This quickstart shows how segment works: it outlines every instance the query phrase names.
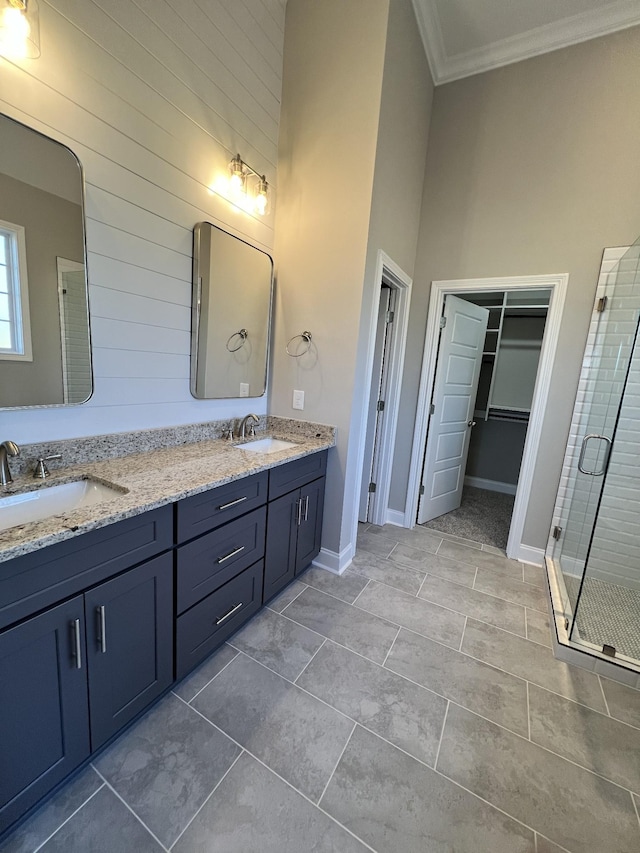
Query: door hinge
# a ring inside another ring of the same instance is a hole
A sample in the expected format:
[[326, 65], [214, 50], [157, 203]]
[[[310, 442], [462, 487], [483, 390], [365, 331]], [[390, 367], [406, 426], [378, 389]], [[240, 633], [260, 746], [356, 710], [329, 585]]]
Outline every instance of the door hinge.
[[559, 540], [561, 536], [562, 532], [562, 527], [558, 526], [554, 526], [553, 530], [552, 531], [552, 536], [554, 540]]
[[380, 412], [384, 411], [385, 407], [385, 401], [383, 400], [379, 400], [377, 404], [377, 411]]
[[425, 493], [425, 487], [422, 483], [420, 486], [419, 493], [420, 495], [424, 495]]
[[435, 412], [435, 404], [431, 404], [430, 407], [430, 415], [433, 415]]
[[389, 324], [393, 323], [395, 314], [394, 315], [394, 311], [388, 311], [386, 317], [386, 323]]
[[368, 491], [370, 493], [375, 493], [377, 488], [376, 483], [372, 482], [369, 484]]
[[596, 302], [596, 306], [595, 311], [601, 313], [605, 311], [608, 300], [608, 296], [604, 296], [599, 298]]
[[440, 328], [443, 329], [446, 327], [447, 320], [446, 316], [442, 316], [439, 324]]

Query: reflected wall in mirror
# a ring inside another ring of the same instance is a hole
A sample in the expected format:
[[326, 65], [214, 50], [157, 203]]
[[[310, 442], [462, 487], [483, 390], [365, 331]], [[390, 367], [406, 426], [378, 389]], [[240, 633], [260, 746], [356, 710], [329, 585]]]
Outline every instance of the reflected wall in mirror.
[[263, 396], [266, 385], [272, 294], [273, 262], [269, 255], [210, 223], [202, 222], [194, 227], [191, 375], [191, 393], [198, 399], [213, 399]]
[[0, 408], [73, 404], [86, 401], [92, 394], [92, 378], [86, 271], [82, 172], [78, 159], [67, 147], [5, 116], [0, 115]]

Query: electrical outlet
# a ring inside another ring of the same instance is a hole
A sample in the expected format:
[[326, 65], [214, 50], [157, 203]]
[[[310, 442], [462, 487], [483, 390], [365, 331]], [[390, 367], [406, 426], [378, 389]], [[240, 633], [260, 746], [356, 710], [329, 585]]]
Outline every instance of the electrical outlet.
[[249, 383], [245, 383], [241, 382], [240, 385], [240, 397], [248, 397], [249, 395]]
[[292, 408], [298, 410], [304, 410], [304, 391], [300, 390], [293, 390], [293, 397]]

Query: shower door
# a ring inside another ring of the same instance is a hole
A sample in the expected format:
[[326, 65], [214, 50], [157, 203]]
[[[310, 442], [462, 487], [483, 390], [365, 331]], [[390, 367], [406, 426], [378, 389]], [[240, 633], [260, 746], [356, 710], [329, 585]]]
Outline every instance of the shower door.
[[592, 324], [579, 387], [564, 475], [565, 495], [551, 555], [562, 576], [563, 607], [570, 639], [590, 649], [620, 658], [640, 659], [640, 442], [640, 348], [637, 344], [640, 309], [640, 246], [636, 242], [607, 272], [604, 264], [598, 295], [596, 319]]

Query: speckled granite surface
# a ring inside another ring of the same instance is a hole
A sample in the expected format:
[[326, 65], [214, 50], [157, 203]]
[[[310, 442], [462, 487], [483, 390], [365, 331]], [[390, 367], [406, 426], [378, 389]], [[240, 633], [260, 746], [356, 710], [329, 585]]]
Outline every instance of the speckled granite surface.
[[[220, 437], [231, 424], [226, 421], [157, 430], [25, 446], [21, 453], [22, 467], [18, 468], [16, 459], [11, 460], [14, 483], [0, 492], [0, 496], [39, 489], [84, 478], [94, 479], [118, 488], [119, 495], [95, 505], [27, 524], [0, 531], [0, 563], [10, 559], [240, 478], [287, 462], [335, 445], [335, 428], [289, 419], [269, 417], [261, 418], [256, 437], [272, 436], [294, 442], [295, 447], [268, 454], [247, 451]], [[45, 481], [34, 480], [31, 475], [37, 456], [63, 453], [63, 461], [50, 464], [51, 476]]]

